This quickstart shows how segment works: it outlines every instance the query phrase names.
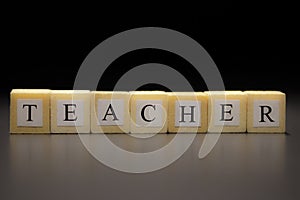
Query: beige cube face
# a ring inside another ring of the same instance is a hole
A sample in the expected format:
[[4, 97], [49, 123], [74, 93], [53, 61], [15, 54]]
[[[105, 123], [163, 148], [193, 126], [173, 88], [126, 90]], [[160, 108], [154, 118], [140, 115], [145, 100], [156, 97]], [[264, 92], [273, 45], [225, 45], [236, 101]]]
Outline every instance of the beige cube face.
[[284, 93], [277, 91], [246, 91], [248, 98], [247, 126], [247, 132], [254, 133], [285, 133], [286, 106], [286, 97]]
[[40, 133], [50, 133], [50, 90], [32, 89], [15, 89], [11, 91], [10, 98], [11, 98], [10, 103], [10, 132], [13, 133], [33, 133], [31, 134]]
[[92, 91], [91, 94], [91, 129], [92, 133], [129, 133], [130, 124], [129, 123], [130, 118], [129, 107], [129, 96], [130, 98], [129, 92], [121, 92], [115, 91], [111, 92], [101, 91]]
[[168, 95], [168, 132], [173, 133], [203, 133], [207, 132], [207, 97], [208, 95], [202, 92], [169, 92]]
[[166, 92], [158, 91], [137, 91], [133, 92], [130, 92], [130, 108], [131, 116], [130, 133], [166, 133], [168, 124], [167, 122], [168, 108], [168, 96]]
[[87, 90], [51, 90], [51, 131], [53, 133], [90, 133], [90, 92]]
[[208, 94], [208, 132], [246, 132], [246, 130], [247, 94], [243, 92], [239, 91], [210, 91], [204, 93]]

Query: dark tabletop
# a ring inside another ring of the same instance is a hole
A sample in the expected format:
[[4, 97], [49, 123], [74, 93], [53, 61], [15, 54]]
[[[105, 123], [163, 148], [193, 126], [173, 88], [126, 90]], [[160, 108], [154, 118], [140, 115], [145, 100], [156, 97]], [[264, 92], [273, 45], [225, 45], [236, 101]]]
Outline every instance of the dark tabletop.
[[[96, 160], [85, 148], [77, 135], [10, 135], [8, 131], [9, 123], [9, 97], [1, 97], [0, 122], [0, 199], [44, 199], [125, 199], [133, 200], [138, 199], [221, 199], [300, 199], [300, 128], [299, 124], [300, 96], [293, 94], [287, 94], [287, 134], [222, 134], [218, 142], [210, 154], [202, 160], [198, 159], [198, 152], [205, 135], [201, 134], [197, 135], [193, 143], [182, 157], [168, 167], [151, 173], [139, 174], [129, 174], [111, 169]], [[168, 142], [175, 136], [170, 134], [160, 134], [140, 145], [136, 145], [134, 151], [144, 151], [156, 147], [158, 140]], [[123, 148], [127, 147], [123, 145], [133, 140], [129, 135], [115, 134], [109, 136], [112, 141]]]

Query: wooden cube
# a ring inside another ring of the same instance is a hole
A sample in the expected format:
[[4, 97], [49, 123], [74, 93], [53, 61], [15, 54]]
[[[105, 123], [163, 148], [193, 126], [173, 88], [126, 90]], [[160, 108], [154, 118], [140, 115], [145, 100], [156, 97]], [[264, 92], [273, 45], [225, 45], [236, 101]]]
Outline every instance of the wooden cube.
[[11, 91], [10, 98], [11, 98], [10, 105], [10, 133], [50, 133], [50, 90], [44, 89], [15, 89]]
[[51, 133], [90, 133], [90, 92], [87, 90], [51, 90]]
[[130, 106], [131, 120], [130, 133], [166, 133], [168, 124], [167, 122], [168, 106], [168, 96], [166, 92], [160, 91], [135, 91], [130, 93]]
[[246, 116], [247, 98], [247, 94], [243, 92], [239, 91], [209, 91], [205, 92], [208, 96], [208, 132], [246, 132]]
[[91, 94], [91, 133], [129, 133], [130, 123], [129, 125], [130, 120], [129, 105], [129, 96], [130, 98], [129, 92], [122, 92], [114, 91], [110, 92], [102, 91], [92, 91]]
[[172, 133], [187, 132], [202, 133], [207, 132], [207, 94], [200, 92], [169, 92], [168, 95], [168, 132]]
[[247, 128], [247, 132], [253, 133], [257, 132], [258, 133], [285, 133], [286, 105], [286, 97], [284, 93], [277, 91], [246, 91], [248, 97]]

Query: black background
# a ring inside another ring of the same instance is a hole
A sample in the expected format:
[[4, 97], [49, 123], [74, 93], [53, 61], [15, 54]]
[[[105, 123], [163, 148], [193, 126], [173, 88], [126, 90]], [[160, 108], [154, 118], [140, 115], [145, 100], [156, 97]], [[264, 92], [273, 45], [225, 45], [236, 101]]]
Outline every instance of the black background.
[[[117, 3], [110, 4], [102, 2], [98, 5], [35, 5], [13, 5], [4, 16], [3, 33], [3, 42], [4, 58], [1, 69], [0, 89], [9, 92], [13, 88], [38, 88], [61, 89], [72, 89], [76, 74], [81, 64], [90, 51], [102, 41], [115, 34], [132, 28], [152, 26], [170, 28], [181, 32], [193, 38], [205, 48], [217, 65], [221, 73], [227, 90], [281, 90], [286, 92], [299, 90], [297, 69], [299, 65], [298, 55], [299, 47], [298, 15], [296, 11], [296, 6], [289, 3], [282, 4], [268, 3], [242, 3], [227, 1], [205, 3], [201, 2], [197, 4], [191, 4], [175, 3], [163, 5], [162, 2], [141, 2], [130, 5]], [[163, 63], [175, 68], [185, 75], [193, 85], [194, 89], [201, 91], [206, 90], [200, 75], [191, 70], [192, 66], [179, 56], [170, 53], [157, 50], [146, 49], [128, 53], [113, 62], [101, 80], [102, 90], [111, 90], [119, 77], [129, 69], [140, 64], [151, 62]], [[142, 87], [140, 89], [165, 89], [155, 84]]]

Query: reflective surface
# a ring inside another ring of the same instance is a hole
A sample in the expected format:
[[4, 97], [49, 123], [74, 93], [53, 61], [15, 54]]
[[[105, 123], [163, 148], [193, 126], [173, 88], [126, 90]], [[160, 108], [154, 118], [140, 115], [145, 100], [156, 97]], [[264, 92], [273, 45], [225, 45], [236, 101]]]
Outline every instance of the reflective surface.
[[[78, 135], [9, 135], [8, 130], [9, 118], [8, 107], [9, 103], [8, 98], [1, 98], [0, 167], [0, 199], [124, 199], [255, 199], [300, 199], [300, 144], [299, 107], [300, 97], [292, 94], [287, 96], [287, 134], [223, 134], [211, 153], [205, 159], [199, 160], [198, 154], [204, 135], [198, 134], [192, 145], [183, 156], [171, 165], [161, 170], [145, 174], [129, 174], [116, 171], [105, 166], [93, 158], [81, 143]], [[120, 134], [113, 134], [108, 137], [120, 147], [135, 152], [145, 152], [152, 151], [168, 143], [175, 136], [170, 134], [160, 134], [152, 138], [143, 140]]]

